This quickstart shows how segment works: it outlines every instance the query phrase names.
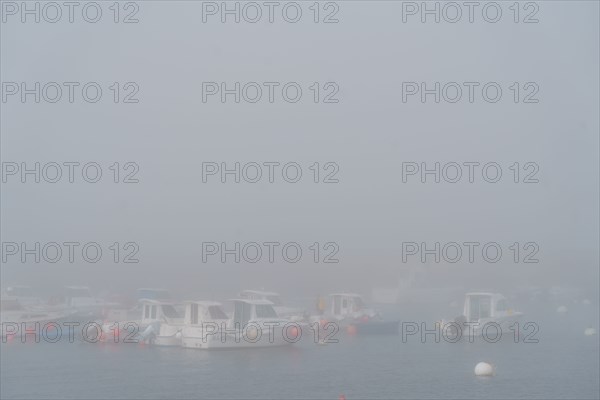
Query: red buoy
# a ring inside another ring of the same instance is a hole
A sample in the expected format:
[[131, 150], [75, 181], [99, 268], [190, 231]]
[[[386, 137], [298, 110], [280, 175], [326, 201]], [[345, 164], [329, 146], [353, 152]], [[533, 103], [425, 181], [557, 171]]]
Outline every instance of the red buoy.
[[290, 328], [291, 337], [292, 336], [295, 340], [299, 335], [299, 331], [297, 327], [295, 326], [294, 326]]

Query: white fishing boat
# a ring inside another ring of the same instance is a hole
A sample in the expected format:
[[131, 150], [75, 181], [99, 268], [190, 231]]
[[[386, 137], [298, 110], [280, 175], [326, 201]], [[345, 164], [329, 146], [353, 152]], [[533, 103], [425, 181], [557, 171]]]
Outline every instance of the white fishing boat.
[[107, 317], [102, 324], [102, 341], [107, 342], [122, 342], [125, 337], [139, 341], [143, 341], [162, 346], [179, 346], [181, 343], [181, 332], [183, 320], [179, 311], [177, 303], [170, 301], [143, 299], [138, 302], [138, 306], [131, 310], [117, 309], [112, 309], [107, 313]]
[[399, 330], [399, 321], [387, 321], [383, 320], [378, 312], [367, 306], [361, 295], [354, 293], [337, 293], [329, 295], [329, 309], [324, 311], [323, 314], [312, 318], [313, 321], [319, 320], [321, 327], [325, 327], [327, 323], [332, 323], [336, 324], [338, 328], [345, 328], [348, 333], [379, 334], [398, 334]]
[[348, 322], [352, 323], [360, 320], [365, 321], [378, 315], [376, 311], [367, 307], [361, 295], [353, 293], [337, 293], [329, 295], [329, 312], [325, 314], [329, 319], [340, 322]]
[[[515, 311], [510, 307], [506, 298], [502, 295], [497, 293], [479, 292], [474, 292], [465, 294], [465, 299], [463, 311], [463, 315], [455, 318], [454, 321], [444, 321], [441, 323], [445, 324], [453, 322], [461, 327], [462, 331], [462, 335], [475, 336], [480, 336], [486, 327], [491, 324], [496, 325], [496, 329], [499, 327], [503, 333], [509, 332], [510, 329], [514, 329], [514, 323], [518, 321], [523, 315], [523, 313]], [[493, 335], [497, 334], [493, 331]]]
[[143, 306], [143, 317], [141, 323], [141, 327], [148, 326], [142, 333], [142, 338], [149, 337], [151, 343], [160, 346], [181, 346], [183, 322], [184, 320], [177, 308], [178, 304], [172, 302], [156, 300], [142, 300]]
[[196, 348], [203, 349], [219, 347], [221, 341], [220, 330], [227, 325], [229, 318], [223, 309], [221, 303], [210, 301], [185, 301], [184, 321], [182, 331], [182, 346], [186, 348]]
[[265, 300], [273, 303], [273, 307], [279, 317], [286, 318], [295, 321], [300, 321], [306, 319], [306, 310], [300, 308], [286, 307], [284, 304], [279, 293], [256, 290], [245, 290], [239, 293], [239, 299], [256, 300]]
[[[132, 322], [136, 324], [138, 328], [145, 329], [152, 323], [157, 322], [157, 318], [152, 318], [148, 315], [152, 314], [152, 305], [158, 305], [163, 304], [176, 306], [169, 291], [165, 289], [157, 288], [140, 288], [136, 290], [136, 304], [132, 307], [127, 307], [119, 306], [110, 308], [105, 311], [104, 321], [123, 322]], [[160, 311], [157, 307], [155, 310], [156, 315], [160, 315]]]
[[290, 344], [295, 337], [287, 331], [290, 320], [278, 317], [272, 302], [265, 300], [233, 299], [234, 309], [232, 318], [228, 318], [220, 303], [199, 301], [187, 302], [182, 337], [182, 345], [187, 348], [208, 349], [243, 348], [270, 347]]

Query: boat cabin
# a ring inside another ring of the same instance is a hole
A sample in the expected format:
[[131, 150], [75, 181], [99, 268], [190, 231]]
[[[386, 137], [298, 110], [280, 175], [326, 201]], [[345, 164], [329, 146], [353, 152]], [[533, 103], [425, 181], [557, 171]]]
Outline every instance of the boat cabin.
[[495, 318], [502, 314], [506, 313], [508, 310], [508, 306], [506, 298], [500, 294], [492, 293], [481, 293], [467, 293], [466, 295], [464, 307], [464, 315], [469, 322], [476, 322], [481, 319], [490, 318]]
[[279, 319], [278, 315], [273, 307], [273, 303], [267, 300], [257, 300], [237, 299], [233, 299], [234, 306], [233, 321], [233, 326], [243, 328], [250, 322], [256, 320], [275, 319]]
[[208, 322], [223, 322], [229, 319], [229, 318], [223, 309], [221, 303], [210, 301], [185, 301], [184, 324], [187, 325], [201, 325]]
[[176, 322], [181, 319], [181, 315], [176, 308], [177, 304], [170, 302], [159, 301], [157, 300], [142, 299], [140, 301], [142, 309], [142, 324], [144, 325], [156, 322]]
[[274, 292], [270, 292], [254, 290], [243, 290], [239, 295], [240, 299], [255, 300], [266, 300], [271, 302], [275, 306], [282, 306], [283, 303], [279, 294]]
[[361, 296], [357, 294], [351, 293], [340, 293], [336, 294], [330, 294], [330, 311], [332, 315], [344, 317], [363, 310], [365, 309], [365, 304]]

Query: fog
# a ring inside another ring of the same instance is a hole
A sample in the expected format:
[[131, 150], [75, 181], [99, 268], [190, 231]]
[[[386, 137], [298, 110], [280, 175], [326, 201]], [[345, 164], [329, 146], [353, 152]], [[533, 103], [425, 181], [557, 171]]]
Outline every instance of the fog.
[[[246, 288], [279, 292], [287, 303], [313, 310], [318, 297], [337, 292], [359, 292], [369, 304], [386, 303], [392, 315], [416, 314], [427, 305], [427, 318], [457, 315], [466, 292], [501, 292], [523, 311], [539, 291], [553, 297], [545, 311], [551, 314], [564, 302], [587, 299], [597, 311], [599, 291], [599, 52], [598, 3], [585, 1], [520, 3], [518, 18], [507, 2], [499, 2], [503, 17], [496, 23], [486, 22], [478, 7], [470, 24], [466, 7], [458, 23], [421, 18], [407, 2], [363, 1], [320, 3], [317, 24], [312, 2], [298, 2], [303, 17], [296, 23], [287, 22], [277, 7], [270, 23], [264, 4], [260, 22], [221, 20], [220, 4], [196, 1], [119, 3], [118, 24], [110, 2], [99, 2], [103, 17], [96, 23], [85, 22], [78, 7], [70, 23], [65, 6], [59, 22], [22, 20], [21, 3], [3, 2], [1, 34], [1, 186], [2, 286], [29, 285], [45, 300], [62, 292], [64, 286], [88, 286], [97, 297], [123, 296], [134, 298], [137, 287], [166, 288], [178, 299], [228, 300]], [[54, 85], [35, 102], [35, 83], [58, 82], [63, 96], [53, 104]], [[102, 87], [102, 97], [95, 103], [84, 100], [80, 89], [90, 81]], [[103, 176], [90, 184], [80, 173], [85, 163], [98, 163]], [[100, 259], [92, 263], [80, 253], [85, 243], [95, 243], [103, 250]], [[290, 81], [303, 90], [299, 102], [287, 101], [281, 89]], [[503, 91], [498, 102], [486, 101], [481, 88], [492, 82]], [[490, 242], [503, 251], [498, 260], [485, 259], [481, 249]], [[52, 263], [55, 247], [42, 250], [47, 243], [58, 243], [63, 255]], [[63, 177], [52, 184], [53, 165], [60, 164]], [[72, 103], [64, 82], [77, 82]], [[78, 242], [72, 263], [65, 242]], [[447, 101], [458, 85], [463, 93], [459, 101]], [[456, 83], [435, 94], [435, 83]], [[257, 83], [235, 93], [235, 83]], [[522, 23], [534, 8], [536, 23]], [[261, 99], [251, 102], [257, 86], [263, 90]], [[573, 310], [583, 318], [597, 322], [597, 317]], [[271, 263], [267, 243], [276, 242]], [[73, 183], [64, 162], [74, 165]], [[461, 166], [461, 178], [454, 182], [456, 164]], [[131, 12], [138, 23], [122, 23]], [[470, 262], [468, 243], [477, 242]], [[473, 102], [464, 81], [473, 83]], [[481, 169], [490, 162], [493, 167], [485, 177]], [[221, 396], [240, 398], [240, 393], [222, 392]], [[265, 82], [273, 82], [273, 102]], [[287, 176], [281, 171], [289, 162], [293, 164]], [[281, 253], [287, 243], [293, 243], [290, 253]], [[253, 182], [259, 164], [262, 177]], [[463, 253], [454, 263], [457, 245]], [[414, 392], [413, 397], [438, 396]], [[475, 169], [469, 182], [469, 163]], [[338, 23], [323, 23], [330, 16]]]

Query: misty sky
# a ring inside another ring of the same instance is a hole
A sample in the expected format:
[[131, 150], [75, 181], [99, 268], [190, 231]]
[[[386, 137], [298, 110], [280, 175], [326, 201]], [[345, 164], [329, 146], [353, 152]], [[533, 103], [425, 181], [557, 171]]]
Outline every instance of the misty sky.
[[[217, 18], [202, 22], [200, 2], [141, 2], [137, 24], [114, 24], [107, 15], [100, 23], [22, 24], [10, 17], [1, 30], [1, 78], [2, 82], [97, 81], [106, 89], [114, 82], [137, 82], [139, 104], [112, 103], [108, 89], [99, 103], [21, 103], [16, 96], [1, 104], [1, 162], [99, 162], [105, 174], [100, 182], [21, 183], [14, 176], [1, 186], [1, 242], [100, 242], [105, 250], [112, 242], [137, 242], [139, 264], [112, 263], [108, 251], [100, 263], [21, 263], [15, 256], [2, 265], [2, 285], [21, 284], [58, 287], [78, 283], [96, 288], [165, 287], [228, 296], [248, 287], [312, 293], [345, 290], [368, 292], [374, 287], [395, 285], [401, 269], [409, 267], [426, 270], [423, 280], [439, 285], [491, 288], [524, 285], [569, 285], [598, 290], [599, 153], [598, 3], [541, 2], [538, 24], [514, 24], [508, 14], [498, 23], [421, 24], [417, 18], [402, 22], [400, 3], [339, 2], [338, 24], [314, 24], [308, 14], [298, 23], [221, 24]], [[402, 242], [501, 242], [505, 249], [514, 242], [537, 242], [539, 264], [512, 263], [508, 252], [498, 264], [402, 262]], [[313, 263], [309, 252], [296, 264], [202, 262], [202, 242], [266, 242], [300, 242], [305, 251], [313, 243], [337, 242], [339, 264]], [[450, 103], [402, 102], [402, 82], [499, 82], [504, 90], [502, 101], [492, 104], [483, 101]], [[202, 183], [202, 162], [253, 162], [299, 162], [305, 175], [300, 182], [221, 183], [217, 178]], [[505, 174], [500, 182], [421, 183], [417, 178], [402, 183], [402, 162], [452, 162], [498, 162]], [[301, 102], [221, 103], [216, 96], [202, 103], [202, 82], [299, 82], [305, 91]], [[538, 104], [513, 103], [508, 87], [514, 82], [535, 82], [539, 87]], [[308, 87], [314, 82], [339, 84], [338, 104], [312, 103]], [[338, 184], [312, 183], [309, 165], [334, 161], [339, 167]], [[513, 183], [508, 167], [515, 162], [539, 164], [538, 184]], [[114, 163], [138, 163], [137, 184], [113, 183], [108, 167]]]

